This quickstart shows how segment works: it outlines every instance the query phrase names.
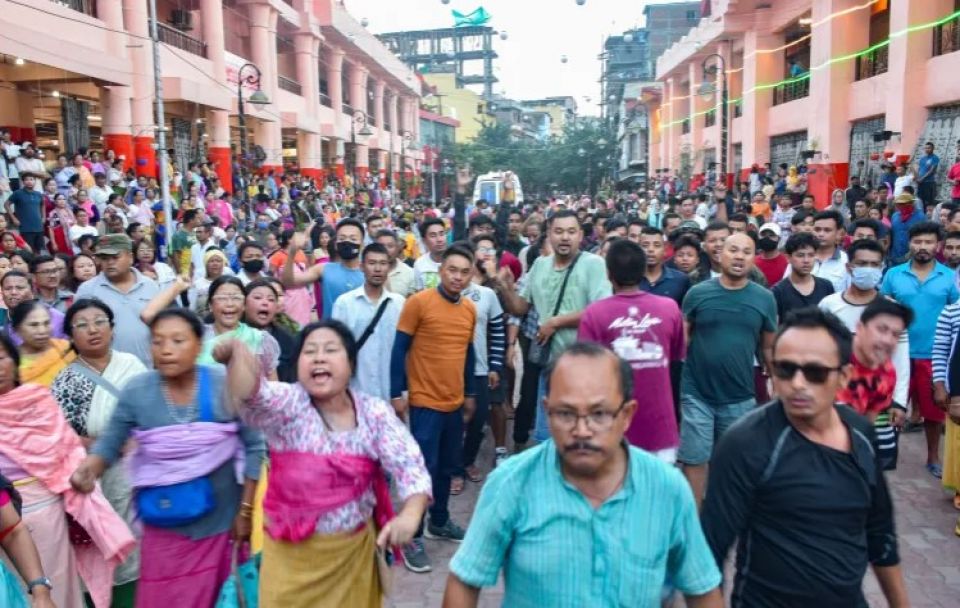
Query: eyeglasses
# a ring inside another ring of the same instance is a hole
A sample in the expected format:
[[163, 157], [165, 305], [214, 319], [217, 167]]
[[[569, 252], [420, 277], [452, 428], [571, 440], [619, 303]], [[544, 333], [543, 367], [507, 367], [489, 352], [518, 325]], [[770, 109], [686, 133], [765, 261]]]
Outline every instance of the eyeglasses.
[[779, 379], [784, 380], [789, 380], [793, 379], [798, 371], [801, 371], [806, 381], [815, 384], [823, 384], [832, 372], [840, 371], [843, 367], [830, 367], [814, 364], [801, 365], [793, 362], [785, 361], [774, 361], [771, 366], [773, 374]]
[[91, 322], [93, 323], [88, 323], [84, 321], [79, 321], [71, 326], [74, 331], [85, 332], [89, 331], [93, 327], [98, 329], [102, 329], [110, 325], [110, 320], [106, 317], [98, 317]]
[[494, 248], [486, 247], [482, 247], [477, 249], [478, 254], [479, 253], [486, 254], [491, 254], [496, 253], [496, 249]]
[[569, 431], [575, 429], [581, 419], [584, 419], [588, 428], [594, 431], [608, 431], [616, 418], [624, 408], [627, 402], [625, 400], [615, 411], [601, 410], [595, 410], [585, 415], [581, 415], [574, 411], [565, 409], [557, 410], [549, 410], [548, 415], [561, 430]]
[[232, 303], [243, 302], [245, 299], [243, 295], [217, 295], [213, 296], [212, 300], [219, 303]]

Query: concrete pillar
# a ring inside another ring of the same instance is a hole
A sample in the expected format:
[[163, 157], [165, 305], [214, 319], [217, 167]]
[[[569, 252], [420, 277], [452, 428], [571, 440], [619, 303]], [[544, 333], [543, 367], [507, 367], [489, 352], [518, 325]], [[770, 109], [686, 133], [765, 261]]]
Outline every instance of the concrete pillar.
[[742, 123], [741, 137], [743, 167], [749, 167], [753, 164], [767, 162], [769, 158], [769, 112], [772, 105], [773, 89], [755, 90], [756, 85], [777, 81], [783, 60], [783, 53], [755, 53], [759, 49], [777, 48], [783, 44], [783, 37], [778, 35], [767, 36], [749, 30], [744, 36], [744, 68], [742, 72]]
[[308, 113], [311, 117], [317, 115], [319, 103], [319, 78], [317, 65], [320, 40], [311, 33], [300, 33], [294, 37], [296, 69], [297, 79], [301, 86], [301, 93], [305, 100]]
[[155, 90], [153, 79], [153, 62], [151, 45], [144, 40], [149, 38], [149, 14], [146, 0], [123, 0], [123, 15], [124, 29], [133, 36], [137, 37], [144, 42], [129, 49], [131, 64], [137, 66], [133, 76], [131, 104], [131, 130], [133, 135], [134, 169], [137, 174], [156, 178], [158, 174], [154, 145], [155, 125], [153, 106]]
[[380, 131], [385, 133], [384, 109], [385, 83], [381, 80], [374, 80], [374, 121]]
[[[278, 12], [268, 4], [247, 4], [250, 20], [250, 45], [252, 62], [261, 70], [261, 87], [272, 103], [272, 114], [278, 114], [279, 110], [276, 104], [278, 88], [276, 66], [276, 33]], [[263, 114], [255, 123], [254, 136], [256, 144], [262, 147], [266, 155], [261, 171], [265, 173], [270, 170], [282, 174], [282, 146], [281, 123], [270, 115]], [[244, 108], [249, 115], [254, 109], [247, 103]]]
[[[704, 78], [702, 67], [699, 61], [691, 61], [688, 65], [688, 72], [690, 95], [686, 102], [688, 110], [687, 115], [690, 121], [690, 130], [689, 134], [691, 161], [691, 175], [700, 171], [697, 161], [698, 156], [702, 156], [702, 150], [704, 143], [704, 132], [705, 116], [697, 114], [708, 109], [711, 104], [705, 102], [700, 96], [697, 90]], [[711, 141], [710, 145], [716, 145], [717, 141]]]
[[679, 157], [679, 141], [678, 137], [680, 124], [672, 124], [680, 119], [681, 110], [683, 101], [678, 99], [676, 78], [671, 77], [666, 80], [664, 116], [663, 121], [667, 125], [663, 132], [664, 152], [661, 156], [661, 166], [656, 169], [663, 168], [673, 170], [675, 169], [674, 159]]
[[326, 72], [328, 92], [332, 108], [336, 116], [341, 115], [344, 97], [344, 93], [342, 89], [342, 72], [345, 54], [344, 51], [336, 47], [327, 46], [324, 50], [324, 57], [326, 64]]
[[[366, 98], [367, 80], [369, 73], [367, 69], [357, 64], [351, 64], [348, 73], [348, 81], [350, 89], [350, 104], [354, 111], [354, 123], [351, 128], [355, 131], [363, 129], [357, 118], [359, 114], [366, 116]], [[354, 164], [354, 172], [357, 179], [361, 181], [365, 180], [369, 172], [369, 148], [365, 137], [358, 134], [353, 138], [355, 155]]]
[[345, 179], [345, 171], [344, 156], [343, 141], [336, 138], [330, 138], [327, 142], [327, 148], [328, 156], [331, 160], [331, 167], [336, 177], [342, 185]]

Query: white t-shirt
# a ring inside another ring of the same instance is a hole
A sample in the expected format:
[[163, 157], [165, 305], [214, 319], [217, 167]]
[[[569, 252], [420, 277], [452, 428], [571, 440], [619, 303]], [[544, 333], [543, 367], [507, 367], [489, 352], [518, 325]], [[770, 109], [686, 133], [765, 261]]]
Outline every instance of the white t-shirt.
[[70, 240], [73, 244], [74, 254], [80, 253], [80, 249], [77, 243], [78, 241], [83, 235], [88, 234], [96, 237], [100, 234], [95, 226], [84, 226], [74, 225], [69, 228], [68, 235]]
[[908, 173], [903, 176], [897, 177], [895, 181], [894, 188], [894, 197], [898, 196], [903, 193], [903, 188], [906, 186], [910, 186], [915, 187], [915, 184], [913, 175]]
[[429, 253], [423, 255], [415, 261], [413, 268], [414, 272], [414, 290], [421, 291], [425, 289], [438, 287], [440, 281], [439, 276], [439, 270], [441, 263], [433, 261]]
[[205, 278], [206, 274], [204, 260], [204, 256], [207, 250], [217, 245], [211, 237], [205, 244], [196, 243], [191, 246], [191, 262], [193, 265], [193, 275], [194, 279]]
[[472, 301], [477, 312], [473, 343], [475, 356], [475, 376], [486, 376], [489, 372], [488, 353], [489, 349], [488, 340], [488, 325], [491, 319], [495, 319], [503, 315], [503, 310], [495, 292], [489, 288], [472, 282], [467, 288], [462, 291], [461, 296], [468, 298]]

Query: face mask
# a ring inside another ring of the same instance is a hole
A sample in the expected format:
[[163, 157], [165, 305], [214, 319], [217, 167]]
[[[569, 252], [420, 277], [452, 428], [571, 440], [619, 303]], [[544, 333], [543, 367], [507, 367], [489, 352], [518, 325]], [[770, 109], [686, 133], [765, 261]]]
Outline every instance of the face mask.
[[772, 251], [778, 248], [779, 240], [775, 238], [764, 237], [759, 239], [757, 244], [758, 248], [762, 251]]
[[338, 255], [341, 259], [348, 260], [356, 259], [359, 255], [360, 245], [350, 242], [343, 241], [336, 244], [336, 250]]
[[878, 268], [862, 267], [857, 267], [852, 269], [851, 275], [853, 284], [859, 289], [864, 290], [868, 290], [876, 288], [880, 281], [882, 276], [882, 270]]
[[242, 263], [243, 270], [250, 274], [255, 274], [261, 272], [264, 266], [264, 261], [261, 259], [256, 259], [252, 260], [249, 260]]
[[265, 230], [269, 228], [269, 222], [263, 221], [261, 221], [256, 224], [257, 228], [261, 230]]

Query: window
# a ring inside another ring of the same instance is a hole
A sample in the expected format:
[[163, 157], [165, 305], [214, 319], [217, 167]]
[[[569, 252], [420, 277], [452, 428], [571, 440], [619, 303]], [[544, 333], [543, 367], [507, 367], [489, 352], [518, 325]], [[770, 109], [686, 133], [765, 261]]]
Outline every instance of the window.
[[692, 22], [698, 20], [698, 15], [696, 10], [689, 10], [686, 12], [686, 16], [687, 20]]

